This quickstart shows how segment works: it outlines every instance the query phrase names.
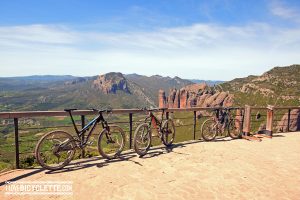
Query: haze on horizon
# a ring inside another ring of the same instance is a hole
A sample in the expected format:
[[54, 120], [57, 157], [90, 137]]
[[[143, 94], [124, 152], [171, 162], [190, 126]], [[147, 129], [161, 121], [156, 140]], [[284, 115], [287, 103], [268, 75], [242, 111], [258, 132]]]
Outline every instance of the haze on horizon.
[[300, 63], [300, 12], [300, 2], [296, 0], [245, 1], [229, 0], [212, 0], [208, 1], [186, 0], [156, 0], [100, 1], [92, 0], [88, 2], [82, 0], [72, 1], [48, 0], [43, 1], [33, 0], [23, 1], [0, 1], [0, 77], [35, 75], [61, 75], [90, 76], [115, 71], [127, 74], [135, 73], [148, 76], [157, 74], [170, 77], [178, 76], [182, 78], [213, 80], [230, 80], [234, 78], [260, 74], [276, 66], [283, 66]]

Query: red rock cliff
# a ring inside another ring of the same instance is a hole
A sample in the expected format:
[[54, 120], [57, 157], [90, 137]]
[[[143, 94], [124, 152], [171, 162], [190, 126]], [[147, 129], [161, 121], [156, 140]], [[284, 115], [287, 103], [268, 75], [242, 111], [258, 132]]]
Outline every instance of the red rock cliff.
[[171, 89], [167, 99], [165, 92], [162, 90], [159, 91], [159, 107], [178, 108], [201, 107], [213, 107], [222, 106], [229, 107], [233, 105], [233, 95], [226, 92], [221, 92], [212, 90], [207, 84], [204, 83], [200, 84], [195, 84], [189, 85], [179, 90], [175, 89]]

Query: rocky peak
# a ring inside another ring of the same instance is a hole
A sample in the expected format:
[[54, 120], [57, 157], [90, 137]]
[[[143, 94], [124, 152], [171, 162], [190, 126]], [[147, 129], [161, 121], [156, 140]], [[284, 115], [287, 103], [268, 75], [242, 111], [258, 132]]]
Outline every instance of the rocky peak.
[[100, 90], [105, 93], [108, 94], [113, 93], [114, 95], [117, 91], [118, 90], [123, 91], [127, 93], [130, 93], [127, 80], [123, 75], [122, 73], [116, 72], [106, 73], [108, 74], [99, 75], [93, 82], [93, 87]]
[[218, 91], [214, 88], [210, 88], [205, 82], [200, 84], [194, 84], [184, 87], [179, 90], [175, 89], [171, 89], [168, 96], [166, 98], [165, 92], [162, 90], [159, 91], [159, 107], [180, 108], [197, 107], [195, 106], [202, 107], [215, 107], [222, 106], [229, 107], [233, 105], [233, 95], [223, 91]]

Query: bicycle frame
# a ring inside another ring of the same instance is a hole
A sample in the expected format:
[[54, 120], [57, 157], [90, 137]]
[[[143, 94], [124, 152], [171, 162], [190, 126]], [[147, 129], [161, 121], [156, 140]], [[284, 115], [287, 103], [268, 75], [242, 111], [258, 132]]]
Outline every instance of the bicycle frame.
[[149, 111], [149, 116], [145, 119], [145, 123], [149, 118], [151, 119], [149, 123], [150, 128], [152, 124], [154, 128], [157, 129], [158, 133], [162, 132], [161, 131], [161, 128], [164, 114], [165, 110], [163, 109], [162, 108], [162, 113], [161, 120], [160, 120], [154, 115], [152, 111]]
[[[69, 114], [71, 118], [72, 123], [77, 135], [80, 140], [80, 147], [84, 147], [87, 143], [92, 133], [95, 129], [97, 125], [100, 121], [103, 129], [107, 129], [109, 132], [109, 127], [107, 122], [104, 118], [101, 111], [100, 113], [99, 111], [99, 115], [92, 120], [85, 126], [80, 130], [78, 130], [71, 112], [69, 112]], [[87, 136], [85, 140], [83, 139], [81, 139], [85, 132], [86, 133], [90, 127], [92, 127]]]

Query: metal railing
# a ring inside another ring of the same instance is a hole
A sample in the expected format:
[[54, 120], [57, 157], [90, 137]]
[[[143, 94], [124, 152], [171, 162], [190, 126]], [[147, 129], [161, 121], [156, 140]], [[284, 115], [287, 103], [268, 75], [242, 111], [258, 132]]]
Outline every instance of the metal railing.
[[[15, 167], [20, 169], [20, 153], [32, 153], [31, 150], [28, 152], [20, 152], [20, 142], [36, 142], [38, 139], [25, 140], [27, 141], [20, 140], [20, 127], [19, 125], [20, 119], [25, 118], [50, 117], [69, 117], [68, 113], [64, 111], [31, 111], [25, 112], [0, 112], [0, 119], [5, 120], [14, 120], [3, 124], [6, 126], [13, 126], [14, 132], [14, 149]], [[201, 131], [196, 129], [201, 123], [201, 119], [212, 116], [210, 114], [198, 116], [197, 112], [209, 112], [213, 110], [222, 110], [222, 107], [194, 107], [190, 108], [169, 108], [165, 110], [167, 118], [170, 113], [175, 113], [186, 112], [190, 114], [187, 118], [186, 116], [172, 117], [176, 121], [181, 122], [175, 125], [176, 128], [184, 128], [184, 130], [192, 130], [188, 134], [190, 139], [197, 140], [196, 134]], [[254, 132], [251, 128], [251, 122], [254, 123], [253, 116], [253, 111], [259, 110], [267, 112], [266, 113], [261, 115], [266, 119], [266, 130], [271, 132], [273, 131], [274, 113], [276, 114], [276, 111], [281, 111], [288, 110], [288, 131], [290, 126], [291, 112], [292, 109], [300, 109], [300, 107], [255, 107], [245, 106], [245, 108], [239, 107], [231, 108], [235, 110], [240, 110], [240, 113], [242, 121], [243, 132], [247, 133]], [[116, 124], [120, 124], [125, 127], [125, 133], [129, 134], [128, 148], [132, 148], [133, 132], [136, 124], [142, 122], [138, 119], [145, 116], [145, 111], [138, 109], [113, 109], [111, 114], [123, 116], [121, 121], [107, 120]], [[78, 126], [84, 127], [87, 117], [91, 115], [97, 115], [97, 112], [86, 110], [77, 110], [72, 112], [73, 115], [80, 117], [77, 121]], [[56, 126], [58, 125], [39, 128], [41, 127], [33, 127], [27, 128], [28, 130], [39, 129], [66, 127], [72, 127], [64, 125]], [[81, 152], [83, 158], [85, 156], [85, 152]], [[189, 127], [191, 129], [185, 129], [185, 127]], [[158, 110], [153, 112], [159, 112]]]

